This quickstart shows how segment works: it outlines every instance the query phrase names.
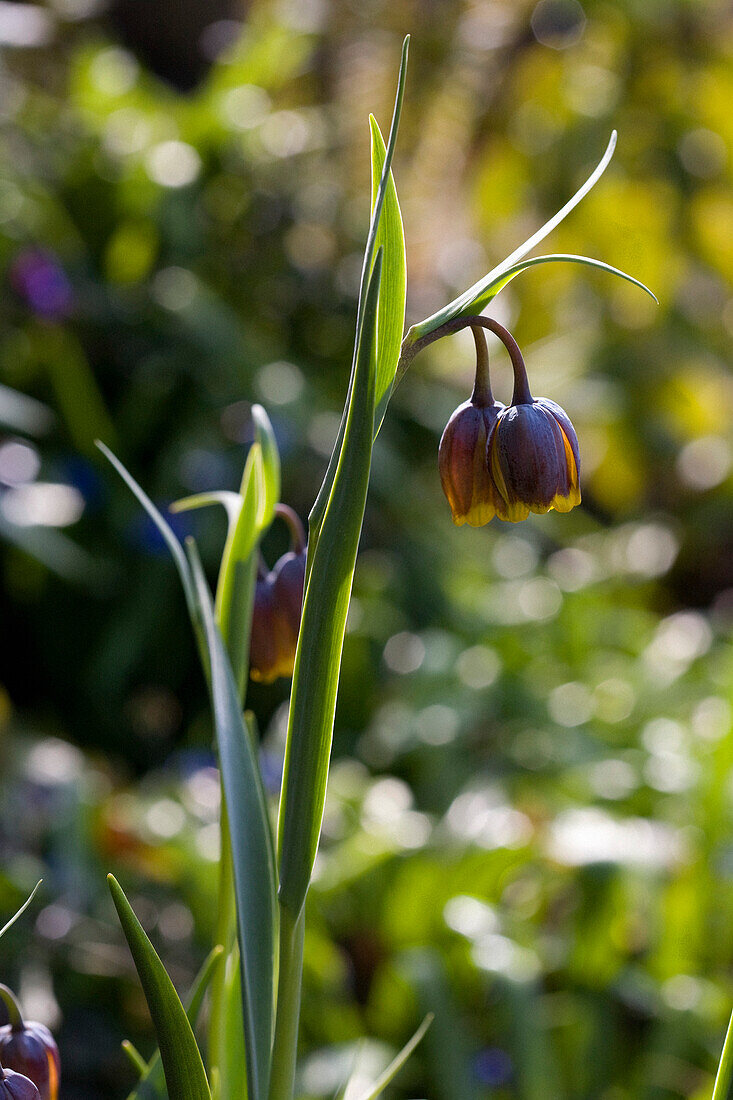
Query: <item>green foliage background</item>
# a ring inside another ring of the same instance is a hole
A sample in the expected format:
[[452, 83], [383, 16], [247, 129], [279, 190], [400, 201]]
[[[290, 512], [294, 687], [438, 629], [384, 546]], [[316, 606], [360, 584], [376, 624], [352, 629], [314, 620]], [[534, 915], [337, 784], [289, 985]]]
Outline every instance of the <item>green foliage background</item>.
[[[324, 841], [309, 906], [301, 1095], [331, 1097], [360, 1047], [365, 1066], [380, 1068], [429, 1010], [437, 1019], [391, 1097], [648, 1100], [708, 1097], [733, 994], [731, 410], [733, 82], [730, 14], [722, 0], [559, 3], [256, 0], [247, 7], [161, 4], [152, 33], [134, 6], [120, 2], [105, 13], [62, 0], [46, 9], [24, 6], [30, 44], [6, 45], [0, 61], [0, 589], [1, 920], [44, 875], [43, 901], [0, 944], [0, 977], [19, 988], [27, 1013], [51, 1020], [62, 1044], [64, 1099], [125, 1095], [129, 1082], [118, 1040], [129, 1034], [148, 1054], [150, 1023], [105, 889], [104, 871], [118, 875], [181, 990], [189, 986], [212, 936], [217, 812], [209, 716], [176, 574], [149, 526], [91, 446], [98, 435], [112, 446], [157, 502], [239, 483], [254, 400], [268, 407], [283, 454], [283, 499], [307, 515], [335, 435], [348, 377], [361, 252], [369, 218], [369, 110], [387, 124], [403, 33], [414, 39], [395, 173], [408, 243], [408, 324], [432, 312], [494, 265], [570, 197], [618, 127], [619, 149], [604, 179], [547, 243], [552, 250], [594, 255], [638, 276], [659, 295], [659, 309], [637, 289], [589, 270], [554, 264], [525, 273], [491, 305], [523, 347], [534, 392], [562, 403], [579, 430], [584, 507], [478, 531], [454, 528], [437, 479], [436, 442], [452, 409], [470, 393], [473, 351], [468, 333], [424, 352], [398, 389], [379, 437], [345, 653]], [[274, 795], [282, 755], [287, 684], [250, 688]], [[18, 272], [39, 247], [54, 268], [62, 305], [50, 316], [30, 301]], [[213, 568], [225, 533], [223, 516], [184, 516]], [[509, 399], [509, 362], [492, 343], [495, 391]], [[265, 546], [271, 562], [286, 546], [277, 526]], [[20, 453], [36, 480], [17, 484]]]

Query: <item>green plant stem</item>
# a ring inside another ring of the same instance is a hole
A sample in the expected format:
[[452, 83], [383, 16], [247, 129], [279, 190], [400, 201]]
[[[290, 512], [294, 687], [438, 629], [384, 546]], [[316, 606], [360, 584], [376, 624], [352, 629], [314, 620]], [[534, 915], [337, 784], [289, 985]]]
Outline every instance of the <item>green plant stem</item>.
[[490, 380], [489, 359], [486, 339], [482, 328], [478, 326], [471, 326], [471, 331], [474, 338], [476, 350], [476, 371], [474, 387], [471, 398], [472, 404], [477, 407], [491, 407], [494, 403]]
[[274, 1041], [269, 1100], [293, 1100], [297, 1052], [297, 1044], [301, 994], [305, 916], [303, 907], [295, 920], [286, 908], [280, 907], [280, 944], [277, 1010]]
[[[223, 946], [228, 957], [236, 940], [236, 909], [231, 840], [223, 781], [220, 779], [221, 810], [220, 815], [220, 853], [218, 899], [215, 942]], [[237, 617], [223, 612], [228, 605], [226, 598], [233, 585], [236, 567], [226, 547], [224, 552], [217, 585], [217, 622], [230, 658], [234, 662], [236, 657], [241, 658], [233, 666], [241, 694], [241, 701], [243, 706], [247, 680], [247, 667], [238, 667], [245, 652], [248, 656], [248, 645], [243, 649], [240, 639], [232, 638], [232, 626], [242, 626]], [[212, 982], [210, 1017], [208, 1036], [209, 1068], [220, 1069], [224, 1058], [223, 1044], [226, 1040], [225, 1016], [227, 1011], [226, 982], [226, 965], [219, 967]], [[251, 608], [244, 618], [249, 619]]]
[[[458, 332], [468, 327], [487, 329], [499, 337], [509, 353], [514, 373], [514, 392], [512, 400], [514, 404], [532, 403], [532, 398], [528, 383], [526, 369], [520, 349], [510, 332], [493, 318], [481, 315], [454, 318], [423, 336], [416, 338], [409, 333], [404, 340], [396, 373], [395, 386], [399, 383], [416, 355], [430, 344], [441, 338]], [[478, 353], [479, 349], [477, 337], [474, 331]]]
[[[236, 920], [233, 873], [231, 844], [226, 805], [222, 787], [221, 794], [220, 831], [221, 835], [217, 915], [214, 940], [225, 948], [225, 959], [232, 949], [236, 932]], [[225, 1037], [226, 985], [226, 964], [218, 968], [212, 981], [208, 1037], [208, 1056], [209, 1067], [219, 1067], [222, 1060], [221, 1045]]]
[[22, 1032], [25, 1026], [19, 1006], [15, 997], [11, 990], [6, 986], [0, 983], [0, 999], [5, 1005], [12, 1030], [16, 1032]]

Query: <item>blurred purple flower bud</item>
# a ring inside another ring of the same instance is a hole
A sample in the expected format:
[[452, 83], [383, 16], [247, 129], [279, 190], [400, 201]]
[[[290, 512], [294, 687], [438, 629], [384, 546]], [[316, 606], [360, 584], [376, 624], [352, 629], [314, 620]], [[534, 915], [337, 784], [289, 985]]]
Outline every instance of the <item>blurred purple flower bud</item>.
[[8, 1069], [30, 1078], [39, 1091], [42, 1100], [57, 1100], [60, 1076], [60, 1060], [58, 1048], [49, 1029], [40, 1023], [32, 1021], [22, 1022], [15, 1026], [9, 1024], [0, 1029], [0, 1062]]
[[258, 578], [256, 584], [250, 645], [250, 674], [253, 680], [270, 683], [279, 677], [292, 677], [301, 618], [307, 553], [302, 525], [296, 514], [285, 505], [277, 505], [277, 513], [288, 523], [291, 533], [293, 549], [281, 557], [269, 573], [263, 572]]
[[41, 249], [29, 248], [17, 253], [10, 267], [10, 281], [16, 291], [34, 313], [45, 320], [56, 321], [65, 317], [70, 313], [73, 299], [71, 284], [64, 270], [52, 254]]

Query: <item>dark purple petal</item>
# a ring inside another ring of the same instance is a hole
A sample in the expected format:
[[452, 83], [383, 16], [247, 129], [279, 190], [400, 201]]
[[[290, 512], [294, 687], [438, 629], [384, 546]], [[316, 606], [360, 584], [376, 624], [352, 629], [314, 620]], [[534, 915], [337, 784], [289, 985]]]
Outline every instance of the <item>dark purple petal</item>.
[[478, 407], [469, 400], [454, 411], [444, 431], [439, 446], [439, 471], [444, 492], [450, 505], [454, 521], [458, 524], [468, 523], [473, 526], [482, 526], [494, 516], [499, 498], [488, 468], [486, 452], [489, 437], [504, 406], [499, 403]]
[[507, 504], [521, 503], [531, 508], [549, 508], [557, 494], [568, 495], [571, 485], [563, 435], [559, 422], [550, 411], [534, 403], [512, 406], [502, 414], [496, 431], [495, 450], [507, 495]]
[[575, 459], [576, 467], [576, 473], [579, 474], [580, 470], [580, 460], [578, 440], [575, 430], [569, 418], [563, 409], [556, 403], [550, 399], [540, 398], [535, 401], [535, 404], [548, 410], [560, 424], [564, 432], [572, 450]]
[[2, 1073], [0, 1080], [0, 1100], [40, 1100], [40, 1093], [31, 1080], [24, 1076], [9, 1069], [5, 1069]]

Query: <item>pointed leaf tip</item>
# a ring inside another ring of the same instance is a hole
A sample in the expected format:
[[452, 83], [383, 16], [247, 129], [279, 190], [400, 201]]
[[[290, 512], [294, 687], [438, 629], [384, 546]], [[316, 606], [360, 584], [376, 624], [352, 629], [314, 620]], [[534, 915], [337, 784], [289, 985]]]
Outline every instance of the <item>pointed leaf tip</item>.
[[179, 1100], [212, 1100], [200, 1052], [184, 1009], [167, 971], [141, 925], [114, 875], [108, 874], [107, 881], [146, 999], [158, 1040], [169, 1095]]

